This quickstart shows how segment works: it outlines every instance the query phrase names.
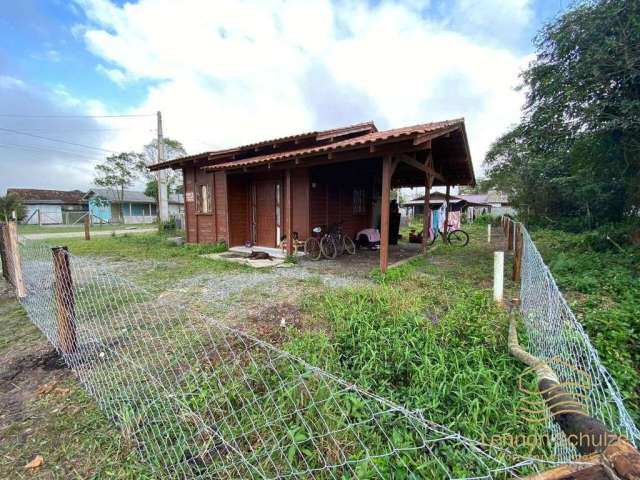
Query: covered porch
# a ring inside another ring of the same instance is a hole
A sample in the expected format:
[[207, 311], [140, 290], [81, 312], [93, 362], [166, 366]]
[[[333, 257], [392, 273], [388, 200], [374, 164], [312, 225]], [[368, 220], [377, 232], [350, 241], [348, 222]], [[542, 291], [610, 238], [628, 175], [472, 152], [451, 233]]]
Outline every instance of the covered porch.
[[[451, 185], [473, 185], [475, 182], [463, 119], [440, 122], [380, 132], [376, 131], [345, 140], [314, 147], [297, 149], [229, 161], [203, 167], [204, 172], [225, 174], [227, 187], [229, 247], [243, 246], [247, 241], [256, 247], [276, 248], [282, 238], [297, 238], [302, 242], [311, 235], [314, 227], [341, 223], [344, 233], [354, 238], [357, 232], [366, 228], [379, 228], [381, 235], [380, 252], [356, 252], [365, 260], [375, 256], [383, 273], [394, 260], [394, 253], [402, 250], [389, 245], [391, 189], [399, 187], [424, 187], [427, 193], [424, 199], [425, 205], [429, 205], [429, 191], [432, 186], [445, 186], [448, 197]], [[417, 253], [427, 251], [424, 244], [410, 247]], [[287, 241], [287, 254], [293, 254], [293, 243]], [[357, 263], [359, 261], [346, 258], [345, 262]]]

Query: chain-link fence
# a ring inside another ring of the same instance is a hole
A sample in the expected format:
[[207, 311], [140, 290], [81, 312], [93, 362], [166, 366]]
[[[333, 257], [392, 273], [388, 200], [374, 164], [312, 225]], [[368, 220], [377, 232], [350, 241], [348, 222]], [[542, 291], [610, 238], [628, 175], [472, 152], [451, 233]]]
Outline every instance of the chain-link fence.
[[[41, 329], [101, 408], [161, 478], [510, 478], [545, 470], [553, 463], [518, 455], [508, 450], [471, 440], [428, 420], [428, 413], [413, 411], [362, 389], [273, 346], [190, 309], [152, 294], [129, 282], [118, 272], [44, 243], [20, 239], [19, 249], [20, 277], [13, 277], [12, 282], [22, 282], [18, 295], [31, 320]], [[607, 421], [608, 425], [633, 440], [639, 438], [615, 387], [559, 292], [526, 232], [522, 274], [523, 306], [531, 351], [550, 361], [563, 380], [571, 381], [579, 370], [589, 372], [593, 382], [589, 395], [592, 413]], [[561, 447], [558, 460], [575, 458], [570, 446]], [[6, 260], [10, 271], [12, 255]]]
[[25, 292], [20, 300], [32, 321], [42, 330], [104, 412], [118, 426], [160, 478], [387, 478], [510, 478], [547, 469], [550, 462], [519, 456], [505, 449], [467, 439], [445, 427], [430, 422], [423, 413], [410, 410], [359, 388], [286, 352], [199, 313], [154, 296], [94, 262], [40, 242], [21, 240], [19, 252]]
[[[521, 280], [520, 289], [521, 308], [528, 340], [528, 349], [532, 354], [545, 361], [556, 373], [566, 389], [579, 399], [590, 415], [603, 421], [611, 431], [623, 434], [636, 446], [640, 444], [640, 434], [624, 405], [619, 389], [600, 360], [597, 352], [557, 286], [552, 275], [526, 229], [520, 225], [522, 247], [520, 271]], [[555, 437], [561, 440], [554, 444], [557, 459], [567, 461], [575, 458], [577, 454], [574, 448], [559, 432], [559, 426], [549, 418], [548, 424]], [[508, 236], [514, 243], [512, 249], [516, 250], [516, 222], [508, 222], [508, 228], [513, 229]]]

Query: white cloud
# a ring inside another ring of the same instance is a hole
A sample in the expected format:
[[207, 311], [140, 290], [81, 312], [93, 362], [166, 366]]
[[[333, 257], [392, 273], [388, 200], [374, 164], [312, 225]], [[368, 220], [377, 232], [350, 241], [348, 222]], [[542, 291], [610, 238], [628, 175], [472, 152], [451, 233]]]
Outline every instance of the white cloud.
[[[129, 78], [153, 81], [143, 102], [134, 109], [143, 113], [163, 110], [166, 134], [183, 141], [190, 152], [206, 149], [205, 143], [225, 146], [322, 127], [330, 127], [373, 118], [381, 128], [465, 116], [474, 162], [478, 168], [490, 143], [519, 117], [523, 95], [513, 89], [518, 83], [518, 73], [529, 59], [484, 41], [462, 29], [453, 29], [453, 21], [424, 19], [415, 2], [405, 5], [387, 1], [375, 6], [356, 1], [337, 4], [327, 1], [192, 1], [146, 0], [118, 7], [105, 0], [77, 0], [91, 22], [75, 32], [82, 32], [89, 50], [117, 68], [95, 67], [120, 85]], [[528, 0], [483, 0], [479, 3], [468, 0], [457, 0], [450, 11], [477, 28], [523, 28], [532, 19]], [[148, 141], [148, 135], [129, 133], [110, 142], [113, 148]]]
[[104, 75], [119, 86], [124, 86], [128, 80], [128, 78], [124, 72], [118, 69], [110, 69], [106, 67], [99, 63], [96, 67], [96, 71]]

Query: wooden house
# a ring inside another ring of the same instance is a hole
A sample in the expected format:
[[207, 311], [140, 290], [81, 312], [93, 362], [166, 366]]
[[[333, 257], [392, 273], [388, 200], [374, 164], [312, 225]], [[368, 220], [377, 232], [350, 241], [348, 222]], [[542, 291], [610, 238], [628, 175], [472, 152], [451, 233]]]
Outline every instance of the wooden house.
[[176, 159], [151, 166], [152, 171], [168, 168], [183, 170], [187, 242], [199, 243], [224, 241], [230, 246], [244, 245], [248, 241], [257, 246], [276, 247], [283, 237], [291, 238], [294, 231], [302, 241], [308, 237], [315, 226], [342, 222], [344, 232], [353, 237], [359, 230], [380, 225], [382, 238], [380, 256], [382, 271], [387, 267], [390, 189], [396, 187], [420, 186], [445, 185], [473, 185], [475, 181], [463, 118], [379, 131], [372, 121], [345, 127], [288, 136], [223, 150], [206, 152]]

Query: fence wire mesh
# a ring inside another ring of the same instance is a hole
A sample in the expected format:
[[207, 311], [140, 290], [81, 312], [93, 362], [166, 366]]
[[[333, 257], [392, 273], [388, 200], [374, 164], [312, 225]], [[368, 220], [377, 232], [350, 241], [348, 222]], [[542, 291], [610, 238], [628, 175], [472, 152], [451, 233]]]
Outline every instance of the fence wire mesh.
[[[26, 295], [19, 299], [33, 322], [40, 328], [100, 407], [160, 478], [466, 478], [518, 478], [576, 458], [576, 452], [567, 442], [557, 444], [557, 462], [520, 456], [504, 448], [475, 441], [428, 420], [428, 414], [412, 411], [351, 384], [288, 353], [193, 310], [173, 304], [127, 281], [120, 273], [63, 250], [53, 251], [46, 243], [20, 239], [20, 262]], [[562, 296], [526, 230], [522, 266], [522, 308], [531, 352], [548, 361], [574, 393], [584, 393], [590, 413], [637, 444], [640, 438], [615, 385]], [[549, 423], [555, 438], [562, 438], [553, 423]], [[585, 384], [584, 373], [591, 379]]]
[[[528, 350], [534, 355], [546, 361], [556, 373], [563, 384], [583, 405], [590, 415], [603, 421], [611, 431], [625, 435], [636, 446], [640, 445], [640, 433], [626, 409], [618, 387], [600, 360], [597, 352], [591, 343], [588, 336], [566, 301], [527, 230], [522, 226], [523, 244], [520, 293], [521, 307], [528, 340]], [[561, 432], [556, 423], [547, 415], [548, 428], [558, 441], [554, 444], [556, 457], [562, 461], [568, 461], [577, 457], [576, 450]], [[515, 228], [515, 223], [511, 222], [511, 228]]]
[[143, 290], [109, 269], [60, 249], [54, 251], [44, 243], [21, 239], [20, 254], [26, 294], [20, 300], [29, 316], [52, 343], [105, 414], [119, 426], [125, 438], [134, 445], [159, 478], [327, 478], [510, 478], [545, 470], [554, 462], [520, 456], [506, 449], [477, 442], [429, 421], [422, 412], [414, 411], [363, 390], [284, 351], [187, 308], [178, 307]]

